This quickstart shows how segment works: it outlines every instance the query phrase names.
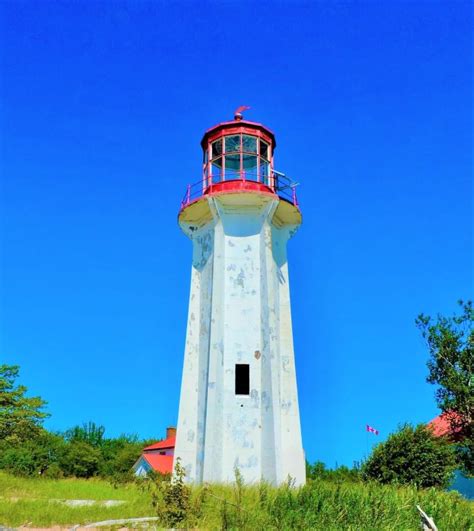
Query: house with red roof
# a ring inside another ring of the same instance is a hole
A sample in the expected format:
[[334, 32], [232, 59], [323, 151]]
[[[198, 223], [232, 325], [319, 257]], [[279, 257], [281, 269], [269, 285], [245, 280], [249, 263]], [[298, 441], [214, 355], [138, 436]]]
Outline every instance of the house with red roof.
[[133, 470], [136, 476], [145, 476], [151, 471], [163, 474], [171, 474], [173, 470], [174, 453], [176, 437], [176, 428], [172, 427], [168, 427], [166, 433], [166, 438], [145, 448], [144, 449], [142, 454], [133, 467]]
[[434, 435], [438, 437], [444, 436], [453, 442], [457, 442], [462, 439], [461, 418], [456, 412], [443, 412], [428, 423], [428, 427], [432, 430]]
[[[432, 430], [434, 435], [438, 437], [445, 437], [454, 444], [462, 441], [463, 437], [461, 425], [461, 417], [456, 412], [443, 412], [428, 423], [428, 427]], [[460, 470], [455, 471], [454, 479], [448, 490], [456, 490], [468, 499], [474, 500], [474, 478], [467, 477]]]

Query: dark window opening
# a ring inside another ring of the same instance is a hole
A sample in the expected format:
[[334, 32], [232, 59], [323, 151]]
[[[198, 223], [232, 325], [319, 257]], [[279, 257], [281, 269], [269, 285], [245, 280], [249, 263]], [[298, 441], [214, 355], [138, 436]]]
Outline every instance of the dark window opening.
[[235, 395], [249, 395], [250, 390], [249, 365], [247, 364], [236, 364], [235, 369]]

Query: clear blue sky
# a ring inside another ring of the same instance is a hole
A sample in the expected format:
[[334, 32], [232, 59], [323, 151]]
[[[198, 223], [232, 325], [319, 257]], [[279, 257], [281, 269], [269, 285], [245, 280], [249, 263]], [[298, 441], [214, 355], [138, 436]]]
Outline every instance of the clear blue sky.
[[2, 265], [1, 304], [1, 361], [22, 366], [22, 382], [49, 402], [49, 429], [63, 429], [90, 419], [106, 426], [109, 436], [131, 431], [143, 437], [162, 436], [166, 426], [176, 424], [187, 312], [192, 246], [176, 225], [177, 208], [187, 183], [200, 179], [200, 139], [204, 129], [231, 117], [237, 105], [251, 105], [246, 118], [267, 124], [277, 135], [276, 168], [298, 180], [304, 224], [290, 244], [289, 252], [295, 341], [304, 446], [308, 459], [348, 465], [366, 454], [366, 422], [380, 430], [380, 441], [401, 422], [426, 422], [437, 414], [432, 386], [425, 384], [427, 351], [413, 323], [418, 313], [454, 312], [457, 299], [472, 295], [472, 148], [471, 7], [468, 2], [265, 3], [227, 2], [11, 2], [1, 2]]

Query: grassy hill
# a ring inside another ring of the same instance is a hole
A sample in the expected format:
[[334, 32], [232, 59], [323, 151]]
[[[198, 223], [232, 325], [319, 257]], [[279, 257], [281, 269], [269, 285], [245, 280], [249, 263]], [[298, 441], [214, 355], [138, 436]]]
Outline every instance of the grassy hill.
[[[474, 504], [463, 499], [455, 493], [446, 493], [433, 490], [418, 491], [414, 489], [363, 483], [316, 481], [299, 490], [282, 487], [278, 489], [265, 486], [246, 487], [216, 486], [192, 488], [187, 519], [178, 527], [196, 527], [210, 529], [319, 529], [323, 530], [364, 529], [420, 530], [420, 523], [416, 508], [417, 503], [434, 519], [440, 530], [474, 530]], [[74, 479], [52, 480], [39, 478], [25, 479], [0, 473], [0, 526], [16, 526], [24, 524], [39, 526], [86, 524], [104, 520], [158, 515], [153, 507], [151, 490], [135, 484], [129, 484], [116, 487], [103, 480], [86, 480]]]

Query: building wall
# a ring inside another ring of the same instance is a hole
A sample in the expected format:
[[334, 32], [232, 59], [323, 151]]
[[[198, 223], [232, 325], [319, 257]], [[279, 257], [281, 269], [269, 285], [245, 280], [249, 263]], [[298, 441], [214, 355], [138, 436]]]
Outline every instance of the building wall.
[[174, 456], [174, 448], [170, 448], [168, 449], [162, 449], [150, 450], [146, 450], [146, 453], [149, 454], [168, 455], [172, 456], [173, 454]]
[[470, 500], [474, 500], [474, 478], [469, 478], [463, 475], [461, 471], [457, 470], [452, 483], [448, 490], [455, 490], [457, 491], [466, 498]]
[[133, 468], [135, 475], [141, 477], [146, 476], [148, 472], [152, 469], [148, 462], [142, 457], [141, 457], [134, 466]]
[[[187, 230], [193, 240], [193, 261], [187, 334], [175, 455], [180, 458], [186, 470], [188, 480], [198, 482], [207, 481], [226, 482], [235, 480], [235, 468], [239, 469], [246, 483], [264, 479], [274, 484], [283, 483], [290, 475], [298, 485], [305, 482], [305, 464], [302, 446], [294, 360], [286, 244], [295, 227], [272, 223], [279, 201], [272, 197], [255, 194], [233, 194], [207, 198], [211, 215], [209, 221], [196, 230]], [[250, 395], [235, 395], [235, 366], [239, 363], [250, 364]]]

